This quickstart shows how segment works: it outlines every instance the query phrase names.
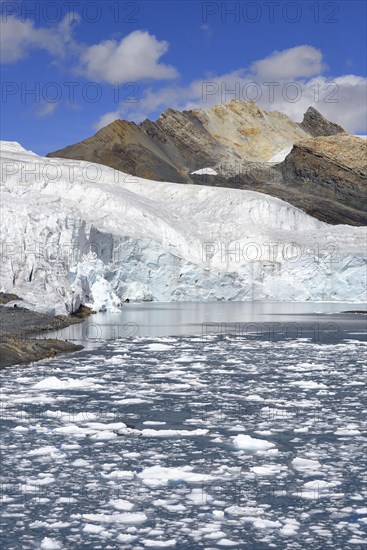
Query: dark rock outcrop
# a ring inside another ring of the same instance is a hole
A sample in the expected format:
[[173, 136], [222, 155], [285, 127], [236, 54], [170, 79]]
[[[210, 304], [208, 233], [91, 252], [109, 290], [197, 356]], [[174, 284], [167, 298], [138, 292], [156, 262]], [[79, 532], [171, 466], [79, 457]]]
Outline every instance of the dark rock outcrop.
[[81, 318], [66, 316], [55, 317], [48, 315], [32, 311], [22, 307], [11, 308], [13, 307], [0, 306], [0, 369], [6, 367], [19, 364], [23, 364], [55, 356], [62, 353], [73, 352], [83, 349], [83, 346], [75, 344], [71, 342], [52, 338], [40, 337], [41, 334], [51, 330], [58, 330], [66, 327], [71, 324], [81, 322]]
[[309, 134], [314, 137], [321, 136], [329, 136], [341, 133], [345, 133], [345, 131], [342, 127], [335, 123], [329, 121], [318, 112], [315, 108], [310, 106], [304, 115], [303, 120], [300, 124], [300, 126], [303, 130]]
[[21, 300], [21, 298], [15, 294], [9, 293], [0, 292], [0, 304], [5, 304], [11, 301], [17, 300]]
[[0, 360], [0, 369], [16, 365], [24, 364], [53, 357], [60, 354], [78, 351], [84, 348], [82, 346], [74, 344], [71, 342], [54, 339], [32, 339], [22, 340], [11, 338], [5, 342], [0, 344], [1, 357]]
[[[313, 198], [316, 204], [314, 208], [326, 199], [330, 204], [331, 208], [324, 212], [325, 221], [330, 220], [330, 223], [348, 223], [354, 225], [367, 225], [367, 143], [359, 138], [345, 134], [314, 138], [297, 143], [287, 157], [277, 168], [281, 171], [284, 184], [290, 188]], [[323, 219], [318, 215], [319, 219]]]

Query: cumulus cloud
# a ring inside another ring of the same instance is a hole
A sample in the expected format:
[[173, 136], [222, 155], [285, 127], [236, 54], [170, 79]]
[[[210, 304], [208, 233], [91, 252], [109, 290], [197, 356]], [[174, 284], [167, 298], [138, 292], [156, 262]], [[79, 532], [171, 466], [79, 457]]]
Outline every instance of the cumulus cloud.
[[78, 21], [76, 14], [72, 21], [68, 15], [56, 26], [52, 28], [39, 27], [35, 27], [34, 23], [28, 20], [21, 20], [11, 15], [5, 19], [0, 21], [0, 59], [1, 63], [14, 63], [24, 58], [34, 49], [40, 49], [48, 51], [52, 56], [64, 58], [71, 51], [78, 48], [72, 36], [72, 26], [74, 22]]
[[177, 70], [171, 66], [160, 63], [160, 59], [167, 51], [169, 46], [168, 42], [159, 40], [145, 31], [134, 31], [120, 41], [108, 40], [86, 48], [81, 55], [81, 71], [89, 78], [100, 81], [106, 81], [110, 83], [117, 83], [147, 79], [169, 79], [177, 77]]
[[321, 51], [309, 45], [303, 45], [281, 51], [275, 51], [268, 57], [264, 59], [256, 61], [251, 65], [251, 72], [260, 78], [265, 79], [290, 79], [306, 77], [310, 77], [322, 73], [326, 68], [322, 61], [323, 56]]
[[[197, 108], [207, 109], [217, 104], [235, 99], [253, 100], [260, 106], [267, 110], [284, 112], [298, 123], [309, 106], [313, 106], [328, 119], [341, 125], [350, 133], [364, 132], [367, 115], [366, 100], [367, 78], [350, 74], [328, 78], [320, 72], [326, 68], [323, 62], [322, 52], [310, 46], [301, 46], [280, 52], [276, 52], [264, 59], [256, 61], [247, 68], [243, 68], [221, 75], [209, 75], [201, 80], [195, 80], [185, 87], [176, 86], [165, 86], [157, 90], [150, 88], [145, 90], [138, 104], [121, 103], [118, 109], [100, 118], [95, 127], [99, 128], [117, 118], [126, 118], [138, 122], [147, 117], [151, 117], [169, 107], [179, 110]], [[293, 60], [293, 69], [279, 69], [280, 75], [275, 75], [270, 60], [278, 59], [280, 58]], [[294, 69], [299, 58], [298, 70]]]
[[178, 74], [175, 68], [161, 62], [161, 57], [167, 53], [169, 46], [168, 42], [159, 39], [145, 31], [133, 31], [119, 41], [113, 40], [107, 40], [90, 46], [79, 43], [72, 36], [72, 23], [79, 20], [79, 16], [75, 16], [73, 20], [68, 16], [53, 28], [36, 27], [32, 21], [16, 19], [13, 15], [0, 22], [0, 29], [1, 63], [15, 63], [24, 58], [33, 50], [38, 49], [46, 51], [56, 60], [77, 55], [78, 59], [77, 67], [69, 66], [75, 72], [95, 81], [100, 82], [119, 83], [131, 81], [174, 79]]

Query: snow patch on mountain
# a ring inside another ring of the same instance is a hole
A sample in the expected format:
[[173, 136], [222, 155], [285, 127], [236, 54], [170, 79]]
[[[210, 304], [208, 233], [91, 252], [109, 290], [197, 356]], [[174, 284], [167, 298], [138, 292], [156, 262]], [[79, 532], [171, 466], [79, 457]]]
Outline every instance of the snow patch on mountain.
[[29, 301], [62, 313], [73, 311], [83, 302], [99, 309], [118, 307], [125, 299], [141, 301], [214, 300], [263, 300], [364, 301], [366, 288], [365, 229], [361, 227], [331, 226], [313, 218], [282, 200], [251, 191], [157, 182], [131, 176], [101, 165], [72, 160], [40, 157], [11, 142], [1, 142], [2, 193], [1, 226], [2, 246], [1, 285], [4, 290], [14, 292]]
[[207, 167], [195, 171], [190, 174], [205, 175], [218, 175], [216, 171], [213, 168]]
[[282, 149], [270, 158], [267, 162], [272, 163], [279, 163], [284, 161], [284, 160], [291, 151], [293, 147], [293, 144], [290, 145]]

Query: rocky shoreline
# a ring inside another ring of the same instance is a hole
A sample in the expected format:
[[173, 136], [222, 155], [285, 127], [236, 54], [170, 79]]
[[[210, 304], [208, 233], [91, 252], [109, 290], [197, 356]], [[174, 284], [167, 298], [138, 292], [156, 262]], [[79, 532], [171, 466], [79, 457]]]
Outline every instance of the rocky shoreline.
[[0, 339], [0, 369], [20, 364], [24, 364], [55, 356], [64, 353], [79, 351], [84, 347], [65, 340], [52, 339], [45, 337], [41, 339], [39, 335], [48, 331], [62, 329], [70, 325], [82, 322], [84, 318], [93, 311], [83, 305], [75, 314], [67, 316], [58, 316], [54, 317], [46, 314], [36, 312], [19, 306], [14, 307], [3, 305], [14, 300], [19, 300], [18, 296], [0, 293]]

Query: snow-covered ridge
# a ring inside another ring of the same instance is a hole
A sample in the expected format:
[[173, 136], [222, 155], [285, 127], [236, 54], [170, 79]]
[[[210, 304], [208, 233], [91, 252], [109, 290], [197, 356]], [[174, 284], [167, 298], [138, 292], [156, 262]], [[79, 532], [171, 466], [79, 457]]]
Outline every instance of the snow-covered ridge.
[[150, 181], [125, 174], [101, 165], [71, 160], [40, 157], [13, 142], [1, 142], [2, 204], [1, 218], [2, 250], [1, 285], [4, 290], [14, 292], [31, 301], [55, 307], [57, 312], [70, 311], [81, 303], [92, 303], [96, 309], [116, 305], [127, 298], [134, 300], [245, 300], [258, 299], [281, 300], [363, 300], [366, 287], [365, 276], [364, 229], [347, 226], [328, 226], [281, 200], [257, 192]]
[[25, 152], [29, 154], [36, 154], [32, 152], [32, 151], [24, 149], [22, 145], [18, 142], [4, 141], [0, 141], [0, 148], [1, 152], [23, 153]]

